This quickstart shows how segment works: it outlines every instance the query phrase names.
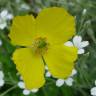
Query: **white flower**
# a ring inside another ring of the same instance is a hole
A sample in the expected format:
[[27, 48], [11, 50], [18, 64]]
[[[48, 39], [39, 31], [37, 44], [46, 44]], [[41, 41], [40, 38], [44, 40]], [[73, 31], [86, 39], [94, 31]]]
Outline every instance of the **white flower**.
[[4, 74], [3, 71], [0, 71], [0, 79], [3, 79], [4, 78]]
[[4, 75], [3, 71], [0, 71], [0, 87], [2, 87], [3, 86], [5, 82], [4, 81]]
[[69, 86], [73, 86], [72, 85], [74, 81], [72, 77], [73, 76], [77, 74], [77, 73], [76, 69], [73, 69], [71, 74], [70, 77], [64, 80], [65, 79], [57, 79], [56, 82], [56, 86], [59, 87], [63, 86], [64, 84], [64, 83]]
[[51, 74], [48, 70], [45, 75], [47, 77], [51, 77]]
[[90, 91], [92, 96], [96, 96], [96, 87], [93, 87]]
[[95, 86], [96, 84], [96, 79], [95, 81]]
[[49, 66], [45, 65], [45, 69], [47, 72], [45, 74], [46, 77], [51, 77], [51, 73], [48, 71], [48, 67]]
[[22, 89], [26, 88], [25, 87], [25, 85], [23, 81], [19, 81], [21, 82], [18, 82], [18, 87]]
[[8, 14], [8, 10], [3, 10], [0, 14], [0, 29], [4, 30], [3, 29], [7, 26], [7, 20], [11, 20], [13, 17], [13, 15], [9, 13]]
[[30, 90], [24, 89], [23, 92], [24, 95], [29, 95], [31, 92], [34, 93], [38, 92], [38, 89], [34, 89]]
[[64, 79], [58, 79], [56, 82], [56, 86], [59, 87], [61, 87], [64, 83]]
[[7, 25], [6, 21], [0, 18], [0, 29], [2, 29], [3, 30]]
[[39, 89], [32, 89], [31, 92], [34, 93], [38, 92]]
[[30, 93], [30, 91], [26, 89], [24, 89], [23, 92], [24, 95], [29, 95]]
[[74, 80], [72, 79], [74, 78], [69, 78], [65, 80], [66, 85], [71, 86], [72, 86]]
[[70, 46], [74, 46], [78, 48], [78, 54], [83, 54], [85, 52], [84, 47], [88, 46], [89, 44], [89, 42], [87, 41], [82, 41], [82, 37], [80, 36], [76, 36], [74, 37], [72, 42], [70, 41], [67, 42], [63, 45]]
[[2, 46], [2, 40], [0, 40], [0, 46]]
[[1, 88], [4, 84], [5, 83], [3, 79], [0, 79], [0, 86]]
[[88, 9], [84, 9], [82, 13], [84, 16], [86, 14], [87, 10]]
[[20, 89], [23, 89], [23, 94], [25, 95], [29, 95], [31, 92], [34, 93], [38, 92], [39, 89], [35, 89], [35, 88], [30, 90], [26, 89], [25, 86], [24, 82], [23, 81], [19, 81], [21, 82], [17, 82], [19, 83], [17, 84]]
[[30, 10], [30, 8], [27, 4], [23, 3], [23, 5], [22, 3], [19, 9], [22, 10]]

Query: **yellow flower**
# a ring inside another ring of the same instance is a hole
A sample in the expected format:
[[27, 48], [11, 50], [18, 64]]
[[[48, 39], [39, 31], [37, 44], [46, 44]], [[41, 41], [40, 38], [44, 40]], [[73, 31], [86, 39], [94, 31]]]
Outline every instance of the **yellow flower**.
[[45, 61], [53, 77], [60, 78], [62, 79], [68, 77], [70, 74], [74, 66], [74, 61], [76, 60], [77, 56], [77, 49], [73, 47], [70, 47], [64, 46], [64, 42], [65, 42], [71, 38], [75, 33], [75, 22], [74, 17], [67, 13], [63, 8], [54, 7], [50, 8], [44, 8], [35, 19], [34, 16], [30, 15], [22, 16], [18, 16], [14, 18], [12, 27], [9, 36], [11, 40], [12, 44], [22, 46], [15, 51], [12, 58], [14, 62], [16, 65], [18, 71], [19, 71], [23, 78], [27, 89], [39, 88], [43, 86], [45, 82], [44, 74], [45, 72], [44, 61]]

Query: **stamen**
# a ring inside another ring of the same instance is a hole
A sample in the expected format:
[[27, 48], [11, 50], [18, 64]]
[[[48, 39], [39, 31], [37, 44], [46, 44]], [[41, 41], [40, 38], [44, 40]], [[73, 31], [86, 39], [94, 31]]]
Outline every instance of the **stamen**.
[[32, 44], [32, 47], [35, 54], [43, 55], [48, 49], [48, 47], [49, 43], [48, 43], [46, 38], [39, 37], [35, 39], [34, 40]]

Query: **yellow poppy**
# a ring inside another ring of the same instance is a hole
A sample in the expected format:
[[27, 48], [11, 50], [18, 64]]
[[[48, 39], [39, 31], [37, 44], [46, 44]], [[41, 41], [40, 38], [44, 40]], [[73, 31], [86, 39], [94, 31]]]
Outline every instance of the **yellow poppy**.
[[76, 60], [77, 56], [77, 49], [74, 47], [69, 47], [64, 45], [64, 43], [70, 39], [75, 33], [75, 22], [74, 17], [69, 14], [64, 8], [53, 7], [51, 8], [46, 8], [42, 10], [36, 18], [33, 18], [35, 17], [31, 15], [21, 16], [16, 16], [13, 21], [13, 22], [9, 36], [11, 40], [12, 44], [20, 46], [24, 46], [24, 48], [21, 47], [15, 50], [15, 51], [12, 58], [14, 62], [16, 65], [18, 71], [19, 71], [23, 78], [27, 89], [39, 88], [43, 86], [45, 82], [44, 73], [45, 73], [44, 62], [45, 61], [53, 77], [60, 78], [65, 78], [69, 76], [74, 66], [74, 61]]

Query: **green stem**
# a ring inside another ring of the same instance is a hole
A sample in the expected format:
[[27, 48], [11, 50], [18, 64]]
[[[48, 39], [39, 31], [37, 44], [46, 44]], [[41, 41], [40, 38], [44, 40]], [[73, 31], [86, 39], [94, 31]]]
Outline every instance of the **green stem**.
[[42, 59], [45, 66], [46, 64], [44, 57], [42, 55]]
[[43, 91], [44, 96], [48, 96], [48, 95], [45, 90], [43, 86], [42, 92]]
[[16, 88], [18, 86], [16, 85], [12, 87], [7, 90], [1, 94], [0, 95], [0, 96], [4, 96], [9, 92]]

